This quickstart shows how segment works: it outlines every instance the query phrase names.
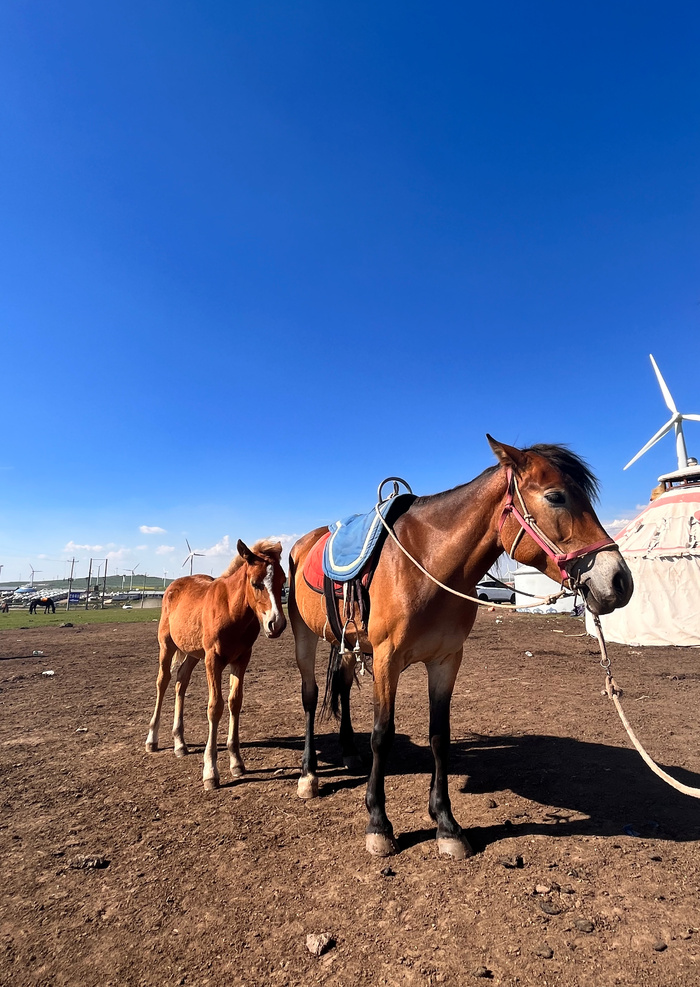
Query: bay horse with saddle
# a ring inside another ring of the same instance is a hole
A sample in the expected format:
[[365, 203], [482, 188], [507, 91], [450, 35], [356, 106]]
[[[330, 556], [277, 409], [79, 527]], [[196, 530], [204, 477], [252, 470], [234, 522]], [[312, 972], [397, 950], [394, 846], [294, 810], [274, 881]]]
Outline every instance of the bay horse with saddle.
[[239, 746], [239, 720], [243, 697], [243, 680], [260, 628], [270, 640], [279, 637], [287, 626], [280, 599], [286, 576], [280, 565], [281, 543], [268, 540], [257, 541], [250, 550], [240, 539], [237, 544], [238, 554], [218, 579], [201, 573], [173, 580], [164, 593], [158, 636], [160, 650], [156, 702], [146, 741], [147, 751], [158, 751], [160, 719], [164, 697], [171, 678], [171, 667], [176, 654], [181, 659], [176, 674], [174, 720], [173, 724], [174, 752], [179, 757], [189, 753], [184, 738], [184, 699], [193, 669], [204, 658], [209, 691], [208, 710], [209, 733], [204, 753], [203, 784], [206, 790], [217, 789], [221, 783], [217, 763], [217, 732], [223, 711], [222, 674], [226, 665], [230, 665], [228, 752], [232, 777], [237, 778], [245, 772]]
[[297, 794], [306, 799], [318, 794], [317, 761], [314, 736], [318, 691], [315, 675], [315, 656], [319, 639], [330, 641], [337, 659], [328, 676], [333, 702], [340, 705], [340, 737], [345, 763], [353, 769], [357, 761], [349, 699], [358, 654], [372, 655], [374, 682], [374, 722], [371, 737], [372, 765], [366, 792], [366, 847], [370, 853], [383, 856], [396, 852], [393, 829], [385, 808], [385, 777], [387, 758], [393, 739], [395, 698], [400, 674], [412, 663], [423, 662], [427, 666], [429, 705], [429, 741], [434, 761], [428, 804], [440, 852], [459, 858], [473, 853], [463, 831], [453, 816], [448, 790], [448, 757], [450, 741], [450, 703], [465, 641], [475, 621], [477, 604], [474, 587], [504, 551], [522, 565], [533, 566], [568, 588], [578, 590], [592, 614], [605, 614], [628, 603], [633, 589], [632, 577], [614, 541], [605, 534], [592, 506], [598, 483], [585, 462], [562, 445], [537, 445], [520, 450], [486, 436], [498, 462], [469, 483], [431, 496], [405, 497], [403, 512], [382, 522], [388, 530], [370, 579], [366, 578], [352, 601], [350, 617], [346, 603], [342, 629], [326, 598], [304, 576], [320, 540], [330, 538], [328, 528], [318, 528], [299, 539], [290, 552], [289, 616], [294, 635], [296, 660], [302, 677], [302, 697], [307, 729]]

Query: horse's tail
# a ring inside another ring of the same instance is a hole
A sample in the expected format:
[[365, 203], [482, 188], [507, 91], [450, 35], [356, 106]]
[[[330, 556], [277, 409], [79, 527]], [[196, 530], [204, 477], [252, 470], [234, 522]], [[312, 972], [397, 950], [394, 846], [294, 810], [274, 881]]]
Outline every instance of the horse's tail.
[[[343, 658], [338, 645], [332, 645], [327, 669], [325, 690], [320, 712], [320, 720], [329, 719], [331, 714], [336, 720], [340, 719], [340, 700], [341, 688], [346, 671]], [[353, 682], [358, 683], [357, 672], [353, 667]], [[352, 653], [346, 660], [355, 663], [355, 657]]]

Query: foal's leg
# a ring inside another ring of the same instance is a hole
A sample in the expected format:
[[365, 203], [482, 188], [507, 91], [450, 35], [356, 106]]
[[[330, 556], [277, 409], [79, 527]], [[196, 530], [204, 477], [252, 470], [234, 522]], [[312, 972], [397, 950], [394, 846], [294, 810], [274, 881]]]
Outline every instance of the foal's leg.
[[400, 669], [391, 652], [383, 654], [375, 652], [374, 665], [374, 723], [371, 741], [373, 760], [371, 772], [367, 787], [365, 803], [370, 816], [366, 829], [366, 850], [376, 856], [387, 856], [396, 853], [396, 846], [393, 836], [393, 827], [386, 814], [385, 807], [385, 774], [387, 758], [395, 735], [394, 715], [395, 699]]
[[237, 778], [243, 775], [246, 770], [240, 753], [239, 736], [239, 722], [243, 699], [243, 680], [251, 655], [251, 650], [248, 653], [231, 664], [229, 703], [229, 726], [227, 746], [230, 758], [230, 770], [233, 778]]
[[338, 685], [341, 708], [341, 718], [339, 736], [343, 758], [343, 764], [350, 774], [362, 774], [366, 771], [356, 746], [350, 711], [350, 694], [355, 676], [355, 662], [354, 657], [349, 663], [346, 659], [338, 673], [339, 679]]
[[302, 701], [305, 714], [305, 743], [301, 767], [301, 775], [298, 781], [298, 797], [306, 799], [318, 796], [317, 758], [315, 746], [314, 731], [315, 716], [318, 697], [318, 688], [315, 676], [315, 663], [316, 651], [319, 638], [306, 624], [299, 613], [295, 600], [290, 595], [289, 615], [294, 635], [296, 660], [302, 679]]
[[461, 829], [453, 816], [448, 791], [448, 768], [450, 737], [450, 704], [455, 681], [462, 659], [462, 650], [441, 660], [434, 660], [427, 664], [430, 710], [430, 745], [435, 761], [431, 781], [428, 812], [437, 825], [436, 835], [439, 852], [461, 859], [472, 855], [472, 850]]
[[184, 739], [184, 703], [186, 692], [192, 672], [199, 659], [191, 655], [186, 655], [178, 668], [176, 675], [174, 716], [172, 734], [174, 742], [174, 752], [176, 756], [181, 757], [186, 756], [189, 752]]
[[217, 733], [224, 706], [221, 684], [222, 673], [226, 662], [214, 648], [206, 652], [205, 661], [209, 690], [208, 710], [209, 732], [204, 754], [203, 777], [203, 783], [205, 790], [213, 790], [220, 787], [220, 778], [217, 766]]
[[172, 659], [177, 649], [170, 638], [160, 641], [159, 668], [156, 685], [157, 694], [154, 712], [149, 725], [149, 730], [146, 741], [146, 750], [150, 752], [158, 751], [158, 745], [159, 725], [164, 697], [171, 677], [171, 665]]

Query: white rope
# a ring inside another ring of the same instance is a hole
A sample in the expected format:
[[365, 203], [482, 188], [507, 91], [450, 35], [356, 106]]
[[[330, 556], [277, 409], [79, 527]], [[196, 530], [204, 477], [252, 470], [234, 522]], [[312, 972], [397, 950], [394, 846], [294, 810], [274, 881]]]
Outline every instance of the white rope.
[[563, 589], [557, 594], [538, 598], [532, 603], [523, 605], [502, 603], [494, 603], [482, 600], [456, 590], [446, 585], [440, 581], [424, 568], [407, 550], [399, 541], [392, 529], [387, 523], [379, 510], [379, 504], [374, 508], [377, 516], [392, 539], [405, 556], [428, 578], [435, 584], [449, 593], [458, 597], [475, 603], [480, 606], [491, 606], [502, 609], [525, 609], [543, 605], [549, 605], [563, 596], [567, 595], [567, 591]]
[[694, 798], [700, 798], [700, 789], [688, 786], [676, 780], [661, 768], [656, 763], [646, 751], [635, 735], [621, 705], [619, 698], [621, 691], [617, 686], [610, 672], [610, 664], [599, 618], [597, 614], [592, 614], [596, 634], [601, 652], [601, 665], [606, 671], [605, 691], [612, 700], [628, 735], [633, 745], [649, 768], [660, 778], [677, 791]]

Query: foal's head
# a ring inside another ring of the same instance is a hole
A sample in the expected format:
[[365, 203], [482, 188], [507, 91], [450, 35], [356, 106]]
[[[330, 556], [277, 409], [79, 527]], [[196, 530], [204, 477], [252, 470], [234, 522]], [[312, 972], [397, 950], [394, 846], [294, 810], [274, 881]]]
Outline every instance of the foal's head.
[[[503, 521], [500, 537], [507, 552], [515, 545], [514, 556], [518, 562], [536, 567], [558, 582], [562, 581], [562, 568], [572, 584], [579, 588], [592, 613], [603, 614], [626, 605], [633, 591], [632, 575], [615, 544], [596, 547], [608, 537], [596, 515], [592, 502], [598, 493], [598, 483], [587, 464], [564, 446], [552, 445], [537, 445], [521, 450], [499, 443], [488, 436], [491, 447], [502, 466], [512, 473], [525, 506], [525, 511], [555, 547], [558, 555], [575, 557], [558, 563], [527, 531], [518, 541], [519, 522], [512, 514]], [[513, 503], [523, 512], [516, 492]]]
[[251, 550], [239, 539], [237, 546], [239, 558], [246, 567], [246, 601], [256, 614], [263, 630], [267, 637], [273, 639], [279, 637], [285, 629], [287, 622], [282, 609], [282, 591], [286, 577], [280, 563], [282, 548], [281, 543], [263, 540], [255, 543]]

